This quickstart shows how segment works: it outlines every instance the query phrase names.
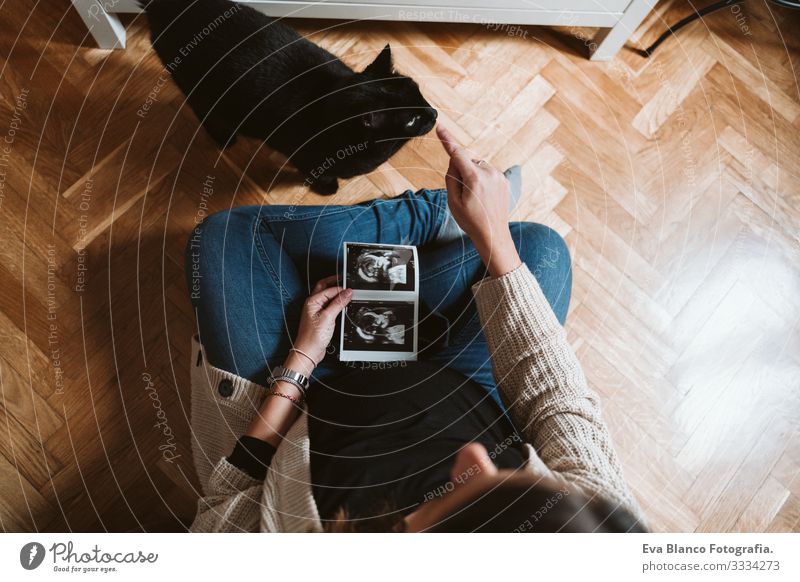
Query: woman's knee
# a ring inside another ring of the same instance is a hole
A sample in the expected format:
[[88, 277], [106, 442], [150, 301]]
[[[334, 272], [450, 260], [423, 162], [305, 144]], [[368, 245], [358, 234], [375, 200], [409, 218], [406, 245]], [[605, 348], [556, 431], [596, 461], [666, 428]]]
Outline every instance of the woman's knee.
[[198, 269], [202, 257], [206, 254], [205, 250], [210, 246], [217, 244], [215, 241], [222, 238], [219, 236], [225, 233], [220, 223], [223, 222], [223, 217], [230, 212], [224, 211], [207, 217], [201, 222], [197, 223], [192, 230], [186, 246], [185, 252], [186, 270], [188, 271], [191, 265]]
[[512, 231], [521, 258], [535, 275], [545, 269], [551, 269], [557, 271], [567, 272], [571, 270], [571, 260], [569, 250], [565, 241], [557, 231], [543, 224], [527, 222], [512, 223]]
[[521, 258], [535, 277], [558, 319], [563, 324], [566, 318], [571, 294], [572, 274], [570, 255], [565, 241], [556, 231], [544, 225], [532, 223], [512, 223], [512, 230]]
[[221, 273], [224, 253], [226, 248], [232, 248], [241, 244], [244, 238], [248, 240], [252, 239], [250, 224], [251, 218], [236, 208], [216, 213], [207, 217], [192, 230], [185, 251], [185, 270], [189, 289], [192, 296], [199, 295], [199, 288], [201, 281], [204, 287], [216, 284], [213, 280], [215, 273]]
[[246, 208], [233, 208], [218, 212], [207, 217], [194, 228], [187, 244], [187, 255], [191, 250], [200, 251], [205, 254], [216, 255], [225, 246], [240, 244], [244, 240], [251, 241], [253, 236], [252, 227], [253, 217], [251, 213], [246, 211]]

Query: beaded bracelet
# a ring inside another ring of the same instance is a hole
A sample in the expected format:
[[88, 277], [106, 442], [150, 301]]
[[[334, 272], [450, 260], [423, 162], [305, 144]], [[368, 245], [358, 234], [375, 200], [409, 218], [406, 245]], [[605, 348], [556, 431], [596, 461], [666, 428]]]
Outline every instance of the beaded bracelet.
[[307, 391], [307, 387], [293, 377], [285, 375], [282, 375], [271, 378], [270, 384], [273, 385], [281, 381], [286, 382], [296, 387], [300, 391], [301, 397], [304, 401]]
[[301, 400], [290, 395], [275, 391], [270, 391], [266, 396], [277, 396], [285, 398], [289, 400], [298, 406], [302, 406], [302, 400]]

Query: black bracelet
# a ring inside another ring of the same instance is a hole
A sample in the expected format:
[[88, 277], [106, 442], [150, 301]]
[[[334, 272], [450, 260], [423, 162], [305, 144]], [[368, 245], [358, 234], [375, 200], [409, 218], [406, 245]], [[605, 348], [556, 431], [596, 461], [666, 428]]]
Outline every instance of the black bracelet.
[[238, 440], [232, 452], [227, 458], [228, 462], [235, 466], [257, 480], [263, 480], [266, 474], [267, 470], [276, 451], [276, 447], [267, 442], [252, 436], [243, 435]]

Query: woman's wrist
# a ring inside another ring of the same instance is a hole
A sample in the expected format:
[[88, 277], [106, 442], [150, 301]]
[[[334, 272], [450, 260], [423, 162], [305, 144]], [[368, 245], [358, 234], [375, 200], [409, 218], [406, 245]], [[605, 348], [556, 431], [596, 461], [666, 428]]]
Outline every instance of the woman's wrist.
[[522, 262], [515, 245], [509, 229], [507, 228], [498, 233], [495, 233], [481, 241], [474, 242], [476, 249], [487, 268], [492, 278], [498, 278], [514, 270], [520, 266]]
[[305, 392], [302, 390], [292, 382], [280, 380], [272, 384], [268, 393], [274, 395], [277, 393], [283, 395], [286, 400], [295, 404], [302, 404], [305, 397]]
[[[251, 421], [245, 434], [270, 444], [277, 448], [299, 415], [308, 385], [298, 374], [310, 380], [316, 367], [325, 355], [324, 349], [319, 350], [317, 339], [306, 339], [302, 332], [303, 322], [301, 322], [301, 331], [283, 362], [284, 374], [278, 374], [278, 379], [272, 379], [258, 412]], [[316, 297], [316, 303], [307, 301], [305, 308], [314, 307], [320, 308], [320, 297]], [[315, 318], [319, 316], [318, 312], [306, 313], [302, 317], [312, 317], [311, 323], [317, 325]], [[321, 321], [332, 329], [333, 321]], [[324, 289], [317, 295], [331, 292]]]
[[285, 360], [284, 365], [285, 368], [295, 371], [305, 376], [310, 379], [315, 367], [310, 358], [309, 358], [304, 355], [294, 351], [291, 351]]
[[[271, 385], [257, 415], [253, 417], [244, 435], [253, 437], [266, 442], [276, 447], [279, 445], [284, 435], [292, 425], [298, 413], [297, 403], [303, 399], [303, 393], [299, 388], [290, 382], [279, 380]], [[276, 396], [272, 393], [284, 394], [290, 398]]]

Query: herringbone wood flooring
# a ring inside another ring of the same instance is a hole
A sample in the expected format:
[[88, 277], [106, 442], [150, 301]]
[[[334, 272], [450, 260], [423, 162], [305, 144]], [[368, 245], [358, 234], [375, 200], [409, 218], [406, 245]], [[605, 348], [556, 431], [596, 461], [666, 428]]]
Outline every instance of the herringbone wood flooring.
[[[463, 142], [499, 166], [524, 163], [524, 199], [515, 216], [554, 226], [569, 241], [575, 265], [574, 297], [566, 329], [591, 383], [600, 393], [628, 478], [657, 531], [788, 531], [800, 529], [800, 196], [799, 16], [756, 0], [691, 25], [648, 61], [633, 53], [690, 10], [685, 2], [661, 2], [615, 61], [604, 64], [584, 60], [587, 31], [528, 28], [493, 31], [479, 25], [294, 21], [297, 27], [356, 67], [365, 64], [390, 40], [398, 68], [414, 77]], [[158, 83], [162, 70], [150, 48], [144, 19], [128, 17], [129, 45], [126, 51], [97, 51], [67, 1], [44, 2], [0, 2], [0, 96], [0, 230], [0, 316], [1, 358], [0, 521], [4, 530], [181, 530], [193, 514], [196, 495], [189, 452], [188, 347], [194, 325], [183, 280], [182, 250], [206, 200], [209, 212], [243, 204], [319, 204], [281, 157], [244, 140], [222, 156], [186, 109], [174, 85]], [[352, 203], [421, 186], [440, 187], [446, 159], [431, 135], [408, 146], [374, 174], [349, 181], [331, 203]], [[160, 451], [171, 450], [164, 428], [174, 432], [175, 458], [169, 463]], [[213, 196], [202, 197], [203, 183], [213, 181]], [[152, 108], [137, 115], [153, 91]]]

